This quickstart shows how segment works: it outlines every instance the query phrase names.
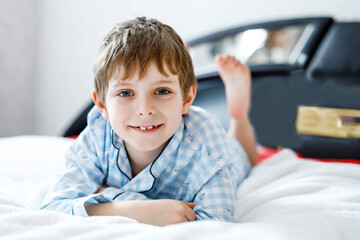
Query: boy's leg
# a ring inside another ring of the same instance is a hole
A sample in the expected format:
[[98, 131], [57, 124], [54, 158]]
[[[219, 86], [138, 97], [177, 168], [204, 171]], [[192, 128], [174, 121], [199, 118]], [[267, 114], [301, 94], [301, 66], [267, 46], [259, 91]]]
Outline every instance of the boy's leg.
[[256, 140], [253, 128], [249, 120], [249, 113], [251, 94], [251, 74], [249, 68], [233, 57], [228, 55], [217, 55], [216, 60], [219, 67], [219, 73], [225, 85], [226, 96], [229, 112], [232, 118], [230, 123], [229, 134], [235, 137], [240, 142], [247, 154], [253, 166], [256, 165], [258, 157], [256, 149]]
[[238, 60], [231, 56], [227, 55], [219, 55], [216, 57], [216, 61], [219, 67], [219, 74], [223, 81], [225, 86], [227, 102], [230, 115], [235, 119], [239, 119], [247, 117], [250, 105], [251, 80], [251, 76], [249, 68], [245, 65], [240, 63]]

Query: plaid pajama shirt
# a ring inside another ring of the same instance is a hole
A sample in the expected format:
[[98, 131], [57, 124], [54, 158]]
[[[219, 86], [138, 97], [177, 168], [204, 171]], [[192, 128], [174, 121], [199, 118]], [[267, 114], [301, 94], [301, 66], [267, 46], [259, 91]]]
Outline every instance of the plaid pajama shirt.
[[[230, 137], [223, 129], [219, 122], [214, 119], [209, 113], [197, 107], [192, 106], [188, 114], [184, 115], [179, 128], [156, 160], [133, 178], [124, 142], [112, 130], [109, 121], [104, 120], [96, 108], [92, 109], [88, 116], [88, 125], [71, 147], [66, 156], [66, 168], [44, 200], [41, 209], [55, 210], [74, 215], [87, 216], [83, 203], [103, 203], [127, 200], [174, 199], [196, 203], [194, 210], [197, 216], [196, 220], [204, 220], [209, 219], [236, 222], [235, 213], [235, 196], [237, 188], [247, 175], [251, 167], [247, 157], [243, 149], [236, 140]], [[110, 186], [98, 194], [94, 194], [104, 183]]]

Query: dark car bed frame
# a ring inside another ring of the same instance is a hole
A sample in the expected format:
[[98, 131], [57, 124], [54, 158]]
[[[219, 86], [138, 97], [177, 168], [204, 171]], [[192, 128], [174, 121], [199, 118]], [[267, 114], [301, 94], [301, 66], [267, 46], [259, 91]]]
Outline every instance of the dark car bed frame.
[[[344, 116], [352, 119], [348, 128], [353, 133], [345, 137], [338, 137], [299, 133], [297, 126], [299, 119], [299, 110], [300, 106], [320, 108], [360, 110], [360, 22], [337, 22], [330, 18], [321, 18], [305, 18], [263, 23], [238, 27], [206, 36], [189, 42], [190, 47], [207, 41], [211, 41], [249, 29], [262, 28], [268, 29], [297, 24], [312, 23], [315, 30], [304, 47], [302, 52], [306, 57], [300, 62], [292, 65], [280, 64], [255, 65], [250, 67], [252, 74], [252, 102], [250, 117], [255, 129], [258, 142], [264, 146], [273, 148], [282, 147], [291, 148], [306, 157], [322, 158], [355, 159], [360, 159], [360, 131], [360, 117], [352, 116]], [[198, 76], [198, 92], [194, 104], [203, 107], [210, 112], [223, 124], [224, 128], [228, 128], [229, 116], [226, 106], [224, 87], [217, 72], [209, 72]], [[93, 106], [92, 102], [65, 132], [64, 137], [78, 135], [86, 126], [86, 118], [87, 114]], [[339, 129], [334, 129], [334, 135]]]

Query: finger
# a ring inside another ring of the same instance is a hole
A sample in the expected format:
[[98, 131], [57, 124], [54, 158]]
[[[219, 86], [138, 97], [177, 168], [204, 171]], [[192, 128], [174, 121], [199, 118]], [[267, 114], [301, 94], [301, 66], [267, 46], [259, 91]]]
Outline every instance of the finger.
[[195, 210], [194, 212], [192, 209], [188, 209], [185, 213], [185, 219], [186, 217], [187, 221], [191, 221], [195, 220], [196, 216]]
[[188, 206], [193, 209], [195, 207], [195, 203], [191, 202], [187, 203], [187, 205]]
[[195, 203], [191, 202], [182, 201], [184, 204], [191, 208], [194, 208], [195, 207]]

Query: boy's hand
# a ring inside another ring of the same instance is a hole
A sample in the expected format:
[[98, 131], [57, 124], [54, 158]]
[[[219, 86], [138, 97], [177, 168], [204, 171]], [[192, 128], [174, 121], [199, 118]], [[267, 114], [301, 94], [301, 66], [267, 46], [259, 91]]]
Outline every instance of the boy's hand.
[[136, 207], [138, 210], [133, 212], [134, 216], [132, 217], [140, 222], [154, 225], [158, 226], [162, 226], [179, 223], [185, 222], [192, 221], [197, 217], [193, 209], [196, 204], [182, 201], [163, 199], [165, 200], [156, 200], [144, 201]]
[[123, 216], [131, 218], [136, 220], [142, 223], [149, 224], [157, 226], [162, 226], [184, 222], [193, 221], [196, 217], [194, 210], [195, 204], [183, 201], [163, 199], [164, 200], [151, 200], [141, 201], [139, 200], [97, 204], [85, 204], [85, 208], [89, 216]]

